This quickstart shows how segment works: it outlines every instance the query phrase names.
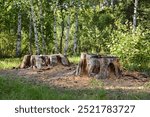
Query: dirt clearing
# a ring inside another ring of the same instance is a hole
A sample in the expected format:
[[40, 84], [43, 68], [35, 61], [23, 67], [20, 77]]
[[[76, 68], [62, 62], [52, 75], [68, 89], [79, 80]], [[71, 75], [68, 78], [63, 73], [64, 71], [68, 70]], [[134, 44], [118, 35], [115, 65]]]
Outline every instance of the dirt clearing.
[[146, 86], [145, 85], [150, 82], [150, 78], [144, 74], [137, 72], [123, 72], [123, 76], [119, 78], [112, 77], [105, 79], [100, 79], [90, 78], [86, 76], [77, 76], [73, 75], [74, 70], [75, 72], [76, 66], [74, 65], [69, 66], [71, 67], [67, 67], [60, 65], [59, 65], [52, 68], [43, 70], [34, 70], [30, 68], [28, 69], [18, 69], [4, 70], [0, 70], [0, 76], [4, 76], [16, 78], [16, 77], [23, 78], [24, 78], [33, 83], [39, 84], [40, 83], [45, 84], [51, 86], [63, 88], [80, 89], [102, 88], [107, 89], [125, 89], [130, 90], [128, 89], [135, 90], [144, 90], [149, 91], [149, 89], [144, 87]]

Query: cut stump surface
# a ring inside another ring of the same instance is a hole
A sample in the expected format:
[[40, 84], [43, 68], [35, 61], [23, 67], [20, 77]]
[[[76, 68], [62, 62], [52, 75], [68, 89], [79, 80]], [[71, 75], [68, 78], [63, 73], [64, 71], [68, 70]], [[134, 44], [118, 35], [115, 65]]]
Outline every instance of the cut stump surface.
[[120, 77], [122, 73], [120, 72], [122, 71], [121, 68], [119, 61], [119, 58], [118, 57], [110, 56], [102, 56], [94, 54], [90, 54], [82, 53], [76, 70], [76, 75], [88, 75], [89, 77], [104, 78], [108, 78], [113, 75], [115, 77]]

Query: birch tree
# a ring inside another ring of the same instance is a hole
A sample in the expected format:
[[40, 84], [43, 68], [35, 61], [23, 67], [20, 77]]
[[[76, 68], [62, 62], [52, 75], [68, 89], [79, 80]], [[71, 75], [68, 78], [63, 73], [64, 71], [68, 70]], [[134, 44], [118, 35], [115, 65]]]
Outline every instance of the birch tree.
[[57, 21], [56, 14], [57, 10], [58, 0], [56, 1], [56, 5], [54, 9], [54, 43], [55, 53], [58, 53], [58, 49], [57, 36]]
[[62, 45], [64, 34], [64, 20], [65, 16], [64, 18], [63, 8], [64, 6], [62, 4], [61, 8], [60, 12], [61, 11], [62, 22], [61, 20], [61, 31], [60, 44], [60, 48], [59, 52], [62, 53]]
[[77, 51], [77, 45], [78, 31], [78, 19], [79, 5], [79, 0], [77, 0], [77, 5], [75, 9], [75, 27], [74, 40], [74, 44], [73, 51], [75, 55]]
[[42, 6], [42, 2], [43, 1], [39, 0], [40, 10], [40, 26], [41, 24], [40, 28], [41, 32], [42, 44], [42, 48], [43, 52], [42, 50], [43, 54], [46, 54], [46, 44], [44, 34], [44, 28], [43, 27], [44, 23], [43, 12], [42, 8], [43, 10]]
[[22, 20], [21, 15], [21, 3], [19, 0], [18, 6], [19, 10], [18, 15], [18, 24], [17, 37], [16, 51], [16, 56], [20, 56], [21, 52], [21, 30], [22, 24], [21, 26], [22, 21], [21, 23]]
[[36, 22], [36, 18], [34, 12], [33, 2], [34, 1], [30, 0], [31, 10], [32, 19], [33, 23], [34, 32], [35, 40], [36, 54], [39, 55], [40, 53], [39, 42], [38, 38], [38, 34]]
[[135, 0], [134, 5], [134, 9], [133, 22], [133, 32], [137, 31], [136, 30], [137, 22], [137, 12], [138, 4], [138, 0]]
[[[64, 51], [64, 55], [67, 56], [67, 53], [69, 40], [70, 26], [70, 14], [71, 16], [69, 9], [68, 11], [69, 13], [67, 19], [67, 28], [66, 35], [65, 44]], [[70, 0], [70, 2], [69, 6], [71, 6], [72, 0]]]
[[32, 38], [32, 22], [31, 9], [30, 11], [30, 15], [29, 28], [29, 54], [32, 55], [32, 40], [31, 42]]

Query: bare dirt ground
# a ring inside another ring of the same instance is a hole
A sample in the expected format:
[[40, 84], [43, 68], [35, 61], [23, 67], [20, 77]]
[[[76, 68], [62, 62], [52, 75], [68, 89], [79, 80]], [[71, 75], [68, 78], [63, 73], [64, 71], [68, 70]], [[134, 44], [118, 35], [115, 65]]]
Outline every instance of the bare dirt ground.
[[131, 72], [125, 71], [124, 70], [123, 75], [121, 78], [117, 78], [113, 77], [106, 79], [98, 79], [90, 78], [86, 76], [77, 76], [73, 75], [74, 70], [76, 69], [75, 65], [71, 65], [70, 67], [65, 67], [61, 65], [59, 65], [52, 68], [43, 70], [34, 70], [30, 68], [31, 69], [18, 69], [4, 70], [0, 70], [0, 76], [4, 76], [16, 78], [16, 77], [23, 78], [24, 78], [33, 83], [39, 84], [40, 83], [45, 84], [51, 86], [59, 87], [63, 88], [80, 89], [98, 88], [111, 89], [125, 89], [130, 90], [128, 89], [135, 90], [145, 90], [149, 92], [150, 89], [149, 88], [145, 88], [145, 84], [150, 83], [150, 79], [147, 75], [137, 72]]

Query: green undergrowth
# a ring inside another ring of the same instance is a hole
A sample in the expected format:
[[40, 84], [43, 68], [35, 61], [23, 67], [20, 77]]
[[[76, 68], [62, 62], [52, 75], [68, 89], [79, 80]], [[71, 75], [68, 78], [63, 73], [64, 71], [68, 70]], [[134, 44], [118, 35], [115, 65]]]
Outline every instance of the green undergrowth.
[[71, 56], [73, 57], [68, 57], [69, 61], [72, 63], [77, 64], [79, 62], [80, 58], [79, 56]]
[[39, 85], [30, 83], [28, 81], [18, 78], [4, 77], [0, 77], [0, 99], [3, 100], [104, 100], [111, 99], [109, 100], [116, 99], [114, 100], [127, 99], [150, 99], [150, 93], [146, 92], [142, 92], [117, 90], [106, 90], [102, 88], [92, 89], [87, 89], [81, 90], [83, 89], [77, 90], [61, 88], [46, 86], [38, 84]]
[[18, 67], [21, 61], [21, 59], [19, 58], [0, 58], [0, 69], [10, 69], [14, 67]]

